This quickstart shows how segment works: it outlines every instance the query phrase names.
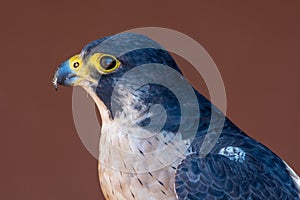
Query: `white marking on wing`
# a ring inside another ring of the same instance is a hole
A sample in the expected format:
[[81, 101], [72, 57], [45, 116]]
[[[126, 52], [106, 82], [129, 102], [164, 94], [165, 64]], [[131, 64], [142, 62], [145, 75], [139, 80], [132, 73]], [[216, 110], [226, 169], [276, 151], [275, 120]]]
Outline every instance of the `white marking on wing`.
[[238, 147], [228, 146], [229, 147], [225, 147], [220, 150], [219, 153], [221, 155], [228, 157], [230, 160], [238, 162], [243, 162], [245, 159], [246, 153], [242, 149]]

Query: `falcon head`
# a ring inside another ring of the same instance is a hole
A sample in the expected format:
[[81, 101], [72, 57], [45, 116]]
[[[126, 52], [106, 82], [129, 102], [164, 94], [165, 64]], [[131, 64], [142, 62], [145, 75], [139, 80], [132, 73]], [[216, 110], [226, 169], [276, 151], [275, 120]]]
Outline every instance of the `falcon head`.
[[[126, 110], [130, 112], [143, 110], [144, 111], [154, 104], [161, 104], [168, 113], [168, 107], [175, 117], [180, 111], [175, 106], [178, 102], [174, 94], [167, 88], [156, 83], [157, 79], [163, 79], [175, 85], [178, 78], [184, 81], [184, 79], [174, 60], [164, 48], [154, 41], [144, 35], [132, 33], [121, 33], [119, 34], [103, 38], [92, 42], [83, 48], [82, 52], [73, 56], [61, 64], [56, 71], [53, 81], [54, 86], [57, 90], [58, 85], [69, 86], [80, 86], [87, 90], [97, 104], [102, 116], [101, 110], [105, 110], [111, 118]], [[170, 74], [170, 70], [176, 71], [179, 76], [175, 79]], [[141, 81], [147, 79], [148, 83], [141, 83]], [[116, 105], [113, 111], [112, 104]]]

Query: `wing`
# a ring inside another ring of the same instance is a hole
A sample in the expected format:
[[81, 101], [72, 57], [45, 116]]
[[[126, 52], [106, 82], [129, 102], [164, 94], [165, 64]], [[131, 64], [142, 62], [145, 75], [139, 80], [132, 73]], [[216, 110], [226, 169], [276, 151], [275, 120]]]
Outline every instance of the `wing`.
[[175, 189], [179, 200], [184, 200], [191, 199], [191, 200], [216, 199], [299, 199], [298, 192], [283, 162], [274, 154], [265, 147], [261, 145], [259, 146], [257, 151], [267, 155], [261, 155], [245, 150], [245, 153], [242, 148], [232, 147], [221, 148], [217, 153], [212, 153], [201, 159], [198, 154], [194, 153], [187, 156], [177, 168], [175, 184]]

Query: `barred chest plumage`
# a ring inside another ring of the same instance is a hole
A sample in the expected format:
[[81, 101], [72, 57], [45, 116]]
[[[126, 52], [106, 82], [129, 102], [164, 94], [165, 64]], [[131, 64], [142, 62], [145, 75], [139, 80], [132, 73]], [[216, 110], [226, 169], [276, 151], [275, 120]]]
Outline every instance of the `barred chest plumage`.
[[[138, 137], [137, 133], [143, 134], [145, 135], [139, 127], [123, 127], [125, 118], [120, 118], [104, 124], [102, 129], [99, 147], [99, 162], [98, 169], [100, 184], [106, 199], [116, 200], [145, 199], [157, 200], [162, 199], [177, 199], [174, 189], [175, 174], [177, 166], [184, 155], [181, 154], [175, 145], [170, 144], [170, 139], [175, 139], [169, 137], [168, 134], [156, 134], [149, 137]], [[174, 156], [171, 160], [164, 157], [171, 157], [165, 152], [168, 145], [169, 151], [178, 152], [176, 161]], [[157, 152], [163, 149], [159, 157]]]

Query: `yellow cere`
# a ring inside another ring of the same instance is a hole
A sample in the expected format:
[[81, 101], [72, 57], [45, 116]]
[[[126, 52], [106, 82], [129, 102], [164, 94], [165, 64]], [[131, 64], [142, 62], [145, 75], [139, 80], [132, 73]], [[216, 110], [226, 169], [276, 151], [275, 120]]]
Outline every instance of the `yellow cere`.
[[80, 57], [79, 58], [79, 54], [78, 54], [74, 56], [69, 59], [71, 69], [75, 71], [77, 71], [81, 68], [82, 64], [82, 61]]
[[109, 54], [96, 53], [92, 55], [89, 60], [89, 64], [95, 66], [98, 71], [103, 74], [107, 74], [112, 72], [116, 70], [121, 64], [119, 60], [115, 57], [114, 56]]

